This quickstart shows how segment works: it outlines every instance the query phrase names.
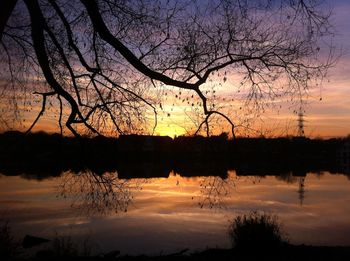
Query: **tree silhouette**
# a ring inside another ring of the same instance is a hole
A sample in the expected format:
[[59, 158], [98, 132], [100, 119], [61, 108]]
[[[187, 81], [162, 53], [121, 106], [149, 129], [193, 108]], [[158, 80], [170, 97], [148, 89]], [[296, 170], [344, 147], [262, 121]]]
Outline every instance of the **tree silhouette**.
[[[312, 80], [324, 77], [327, 69], [334, 62], [332, 48], [326, 45], [327, 57], [320, 61], [320, 39], [330, 34], [329, 10], [323, 1], [313, 0], [288, 0], [239, 1], [221, 0], [210, 1], [164, 0], [136, 0], [132, 1], [118, 0], [41, 1], [37, 0], [2, 0], [0, 6], [1, 68], [1, 98], [13, 103], [12, 111], [17, 112], [24, 100], [29, 107], [40, 106], [39, 113], [28, 131], [32, 129], [49, 105], [57, 111], [57, 119], [62, 133], [63, 124], [77, 137], [85, 130], [95, 134], [101, 134], [110, 129], [119, 134], [145, 132], [150, 125], [157, 127], [158, 108], [162, 109], [162, 98], [167, 87], [187, 91], [186, 103], [201, 106], [204, 117], [198, 124], [198, 132], [205, 129], [208, 135], [210, 118], [216, 115], [228, 122], [234, 135], [234, 120], [217, 108], [204, 90], [210, 79], [217, 79], [225, 83], [233, 73], [242, 75], [241, 85], [249, 86], [246, 99], [253, 103], [286, 95], [303, 95]], [[2, 115], [3, 125], [8, 122]]]

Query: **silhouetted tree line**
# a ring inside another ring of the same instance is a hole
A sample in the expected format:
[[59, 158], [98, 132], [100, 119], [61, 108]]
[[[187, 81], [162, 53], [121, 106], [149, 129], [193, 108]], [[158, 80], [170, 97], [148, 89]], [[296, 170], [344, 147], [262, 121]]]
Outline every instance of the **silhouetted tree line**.
[[303, 176], [308, 172], [328, 171], [333, 172], [343, 172], [337, 162], [337, 152], [345, 141], [341, 139], [331, 139], [325, 140], [301, 138], [276, 138], [272, 139], [260, 138], [239, 138], [234, 141], [228, 140], [226, 135], [207, 137], [198, 136], [190, 137], [178, 137], [174, 139], [167, 137], [128, 135], [117, 138], [98, 137], [77, 139], [56, 134], [38, 133], [32, 133], [25, 135], [19, 132], [7, 132], [0, 135], [0, 173], [7, 175], [18, 175], [22, 174], [36, 178], [51, 176], [58, 176], [65, 171], [79, 172], [86, 170], [90, 170], [98, 174], [117, 170], [120, 178], [146, 177], [167, 177], [171, 170], [184, 176], [214, 176], [227, 177], [227, 169], [234, 169], [238, 175], [281, 175], [291, 173], [297, 176]]

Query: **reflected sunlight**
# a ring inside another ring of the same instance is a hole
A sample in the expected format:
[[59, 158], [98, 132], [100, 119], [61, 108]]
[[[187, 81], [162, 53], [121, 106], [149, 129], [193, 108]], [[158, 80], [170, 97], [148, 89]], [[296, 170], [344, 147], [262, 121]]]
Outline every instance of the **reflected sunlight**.
[[[71, 234], [81, 235], [89, 231], [93, 239], [103, 243], [105, 250], [114, 249], [115, 244], [125, 253], [149, 253], [150, 249], [162, 249], [166, 251], [189, 247], [200, 249], [207, 247], [227, 247], [229, 243], [226, 233], [227, 223], [233, 216], [256, 210], [277, 214], [290, 238], [292, 243], [322, 245], [350, 245], [350, 183], [347, 176], [327, 173], [318, 174], [308, 173], [303, 180], [303, 203], [300, 202], [300, 177], [250, 176], [237, 176], [235, 170], [230, 170], [227, 178], [215, 177], [184, 177], [173, 172], [166, 178], [115, 180], [116, 184], [127, 184], [131, 201], [126, 212], [111, 211], [102, 213], [90, 212], [87, 217], [85, 212], [77, 212], [73, 204], [82, 204], [78, 200], [86, 199], [83, 195], [78, 198], [60, 191], [62, 181], [67, 179], [69, 172], [60, 178], [53, 178], [40, 181], [24, 179], [20, 177], [0, 176], [0, 192], [1, 212], [6, 211], [11, 217], [11, 222], [17, 235], [32, 233], [44, 237], [51, 237], [54, 231], [64, 231]], [[86, 184], [88, 173], [75, 177], [74, 183]], [[126, 244], [126, 239], [136, 243], [134, 245]], [[87, 190], [80, 193], [92, 193]], [[109, 177], [113, 177], [112, 172]]]

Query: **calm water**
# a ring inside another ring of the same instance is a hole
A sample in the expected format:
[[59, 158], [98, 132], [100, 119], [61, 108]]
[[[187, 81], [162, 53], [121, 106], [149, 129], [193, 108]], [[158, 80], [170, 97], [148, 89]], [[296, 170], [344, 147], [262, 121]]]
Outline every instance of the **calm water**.
[[14, 234], [19, 238], [27, 234], [48, 238], [53, 238], [56, 234], [69, 236], [78, 241], [87, 237], [97, 253], [120, 249], [122, 254], [150, 254], [169, 253], [188, 248], [192, 250], [201, 250], [207, 247], [230, 247], [230, 242], [226, 232], [230, 221], [234, 216], [254, 210], [264, 211], [278, 215], [291, 242], [318, 245], [350, 245], [350, 178], [340, 174], [331, 174], [327, 172], [321, 174], [309, 173], [304, 178], [291, 176], [276, 177], [236, 176], [235, 171], [228, 171], [228, 178], [212, 177], [182, 177], [178, 174], [171, 172], [168, 178], [118, 180], [118, 173], [109, 173], [101, 177], [90, 172], [77, 174], [65, 173], [61, 177], [38, 180], [27, 177], [0, 175], [0, 211], [2, 217], [9, 220]]

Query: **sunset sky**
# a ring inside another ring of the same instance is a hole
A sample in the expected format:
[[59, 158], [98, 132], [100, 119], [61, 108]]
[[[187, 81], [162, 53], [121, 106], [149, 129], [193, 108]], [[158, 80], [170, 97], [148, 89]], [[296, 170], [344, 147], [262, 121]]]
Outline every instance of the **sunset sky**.
[[[313, 136], [342, 136], [350, 134], [350, 1], [344, 0], [335, 0], [330, 1], [334, 6], [334, 8], [332, 20], [337, 33], [334, 38], [334, 42], [338, 47], [342, 49], [342, 55], [334, 68], [330, 70], [329, 77], [324, 83], [322, 89], [313, 91], [313, 96], [310, 100], [310, 104], [306, 111], [306, 132]], [[322, 97], [322, 101], [319, 101], [318, 97]]]
[[[331, 21], [334, 27], [336, 33], [332, 41], [341, 55], [336, 65], [329, 71], [328, 78], [325, 79], [322, 86], [316, 86], [310, 90], [309, 96], [304, 107], [305, 132], [307, 136], [316, 137], [330, 137], [345, 136], [350, 134], [350, 1], [344, 0], [334, 0], [330, 2], [333, 7], [333, 14]], [[298, 109], [299, 104], [294, 104], [281, 102], [282, 107], [274, 106], [269, 109], [252, 122], [252, 127], [263, 134], [274, 136], [275, 135], [292, 135], [297, 133], [297, 122], [298, 116], [293, 111]], [[172, 136], [181, 134], [186, 131], [183, 127], [187, 119], [183, 119], [183, 112], [178, 107], [178, 115], [175, 120], [164, 117], [157, 130], [159, 134], [166, 134]], [[226, 98], [233, 94], [226, 87], [225, 91], [219, 92], [221, 96]], [[233, 85], [239, 85], [233, 81], [227, 81]]]
[[[329, 70], [328, 76], [323, 82], [323, 86], [315, 86], [309, 90], [309, 97], [304, 99], [303, 110], [304, 115], [306, 136], [315, 137], [333, 137], [346, 136], [350, 134], [350, 29], [350, 1], [344, 0], [333, 0], [328, 2], [333, 6], [333, 14], [330, 21], [334, 26], [335, 35], [332, 39], [333, 43], [337, 49], [336, 53], [341, 55], [335, 66]], [[220, 108], [231, 117], [234, 123], [238, 125], [242, 124], [243, 128], [238, 128], [238, 135], [246, 135], [257, 136], [261, 135], [270, 136], [297, 135], [299, 103], [290, 103], [282, 99], [274, 101], [274, 105], [265, 107], [264, 109], [253, 114], [252, 111], [242, 111], [238, 109], [244, 105], [244, 100], [237, 91], [239, 84], [234, 75], [229, 75], [220, 88], [220, 83], [214, 80], [205, 87], [212, 90], [211, 99]], [[154, 134], [159, 135], [167, 135], [172, 137], [180, 135], [193, 133], [198, 122], [198, 114], [204, 112], [193, 110], [195, 101], [190, 99], [194, 92], [183, 92], [180, 99], [179, 89], [170, 88], [163, 91], [162, 105], [158, 105], [158, 124]], [[32, 131], [44, 130], [50, 132], [58, 132], [57, 116], [48, 110]], [[16, 128], [27, 129], [40, 110], [40, 102], [35, 108], [28, 112], [23, 109], [22, 114], [22, 126]], [[212, 121], [212, 125], [215, 134], [223, 131], [229, 132], [228, 126], [219, 122]], [[2, 96], [2, 107], [7, 106]], [[4, 126], [0, 126], [2, 131], [4, 130]]]
[[[331, 20], [336, 34], [332, 40], [341, 55], [334, 67], [329, 70], [328, 77], [324, 81], [322, 86], [315, 86], [310, 90], [309, 95], [304, 106], [305, 114], [304, 118], [305, 122], [305, 129], [306, 136], [328, 138], [333, 137], [346, 136], [350, 134], [350, 1], [346, 0], [333, 0], [329, 3], [333, 6], [333, 14]], [[251, 135], [259, 135], [259, 131], [266, 136], [293, 135], [297, 134], [298, 127], [297, 116], [293, 111], [298, 109], [300, 105], [283, 102], [279, 102], [283, 107], [273, 106], [260, 115], [260, 118], [254, 120], [251, 125], [258, 132], [252, 132]], [[165, 121], [159, 123], [158, 133], [172, 136], [182, 134], [186, 130], [181, 126], [185, 125], [182, 110], [178, 108], [179, 112], [176, 120], [164, 117]], [[226, 88], [226, 90], [221, 93], [221, 97], [235, 96], [232, 92], [230, 94], [230, 88]], [[237, 85], [239, 83], [230, 80], [228, 84]]]

